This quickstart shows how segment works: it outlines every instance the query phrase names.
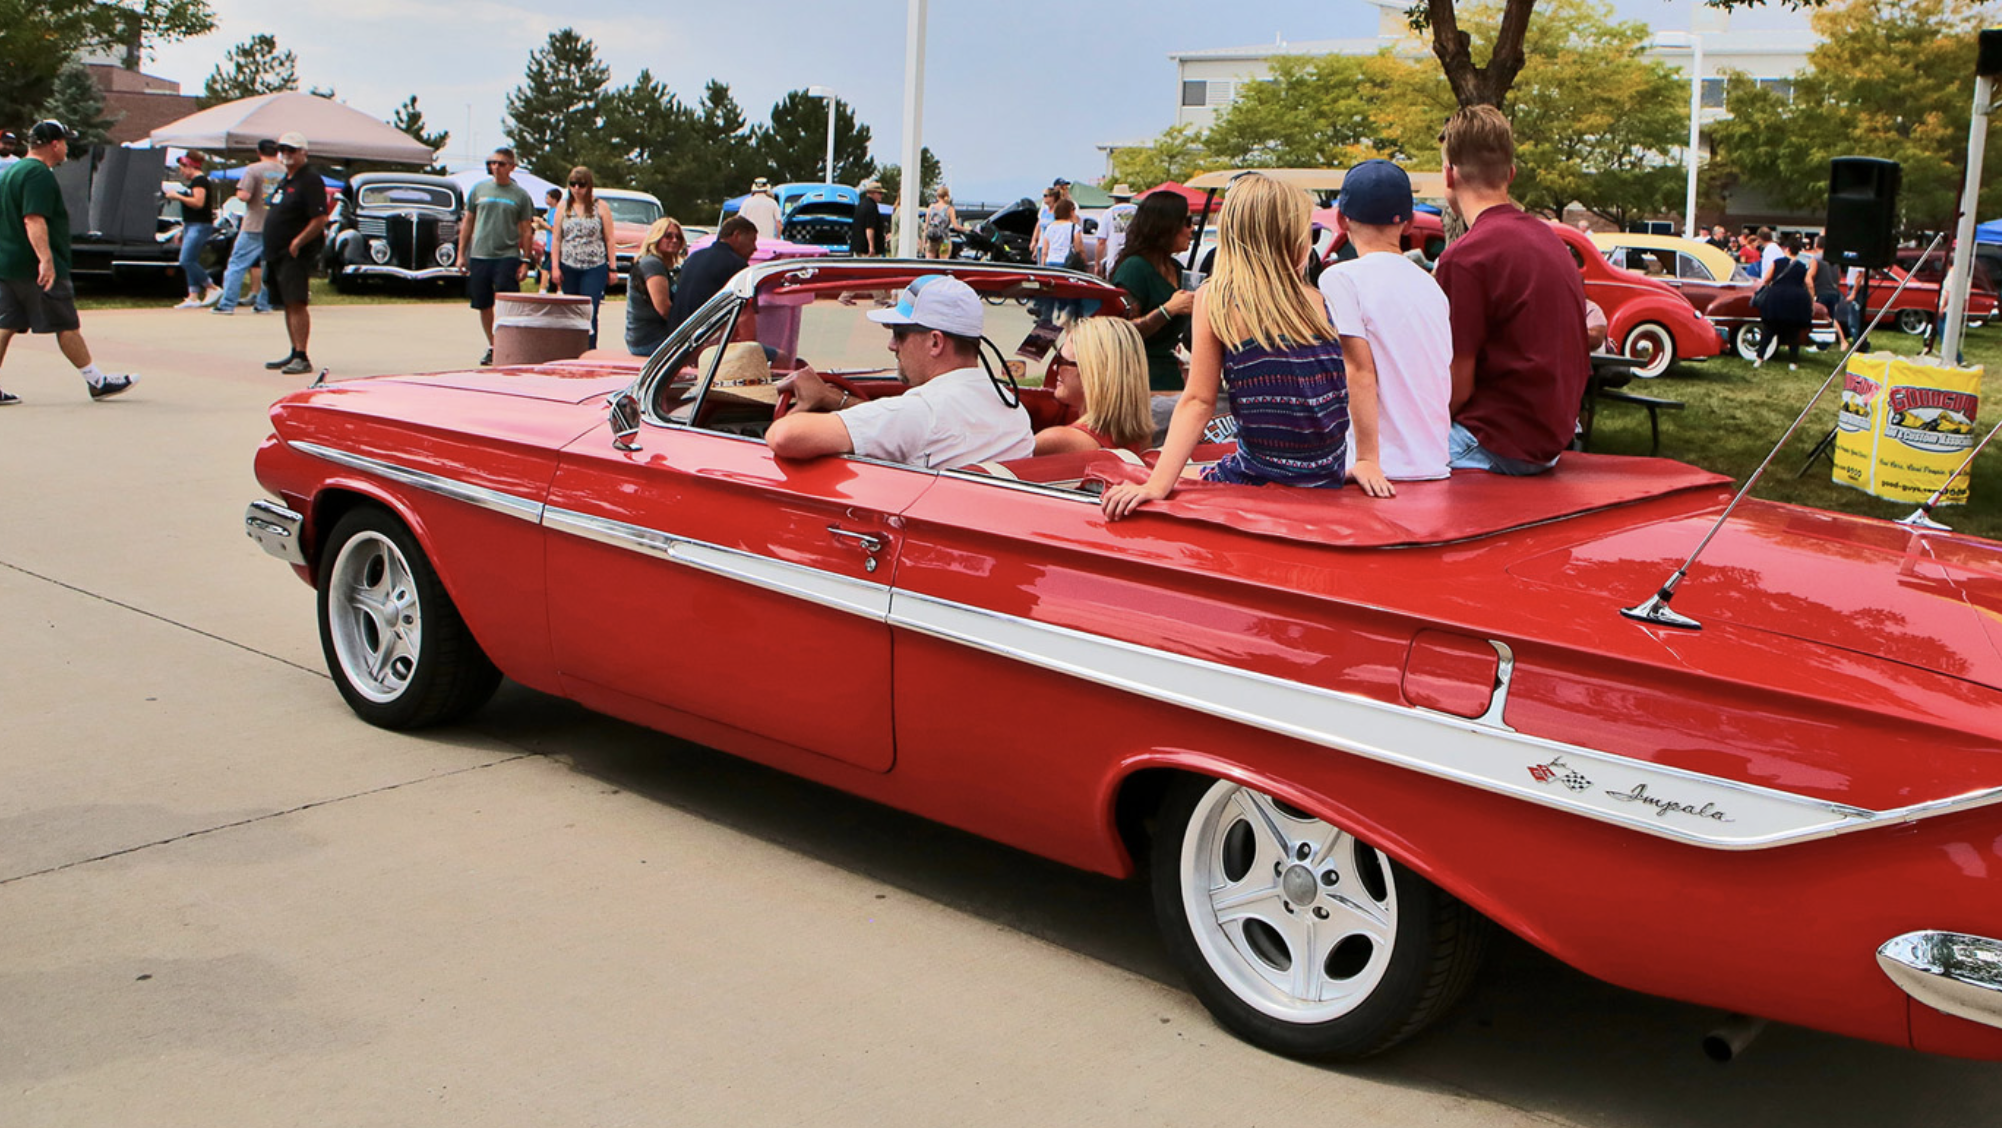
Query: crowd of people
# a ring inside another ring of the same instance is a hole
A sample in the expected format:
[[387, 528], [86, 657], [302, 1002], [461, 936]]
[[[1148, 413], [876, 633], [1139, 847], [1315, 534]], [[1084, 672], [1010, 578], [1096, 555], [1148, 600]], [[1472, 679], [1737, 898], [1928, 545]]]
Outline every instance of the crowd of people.
[[[1336, 488], [1352, 482], [1370, 497], [1392, 497], [1398, 481], [1437, 479], [1463, 469], [1522, 476], [1549, 472], [1571, 444], [1590, 365], [1589, 307], [1570, 251], [1542, 220], [1513, 206], [1514, 141], [1505, 116], [1478, 105], [1454, 113], [1442, 135], [1447, 202], [1469, 226], [1429, 273], [1401, 248], [1416, 207], [1409, 175], [1389, 161], [1368, 161], [1349, 171], [1342, 190], [1338, 221], [1358, 253], [1308, 281], [1312, 202], [1304, 192], [1255, 171], [1236, 177], [1223, 200], [1214, 270], [1192, 293], [1173, 259], [1188, 247], [1191, 223], [1185, 197], [1156, 193], [1134, 206], [1118, 229], [1110, 275], [1131, 297], [1129, 318], [1074, 317], [1047, 371], [1045, 386], [1072, 419], [1034, 433], [1026, 412], [994, 394], [978, 361], [983, 305], [970, 285], [945, 274], [921, 277], [871, 319], [886, 325], [906, 394], [862, 401], [803, 365], [779, 382], [796, 406], [765, 433], [772, 450], [789, 459], [844, 453], [933, 467], [1100, 449], [1146, 450], [1165, 431], [1158, 460], [1146, 480], [1109, 486], [1100, 503], [1113, 520], [1172, 494], [1225, 401], [1235, 425], [1235, 446], [1203, 469], [1210, 482]], [[1050, 218], [1034, 239], [1037, 260], [1058, 265], [1091, 256], [1063, 184], [1045, 196]], [[1186, 374], [1174, 351], [1185, 325], [1189, 352]]]

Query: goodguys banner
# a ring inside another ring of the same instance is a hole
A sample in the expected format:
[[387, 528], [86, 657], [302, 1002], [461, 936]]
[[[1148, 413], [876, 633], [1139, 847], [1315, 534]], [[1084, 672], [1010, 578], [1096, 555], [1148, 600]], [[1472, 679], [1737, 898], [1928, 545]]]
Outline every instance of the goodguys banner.
[[[1838, 414], [1832, 481], [1887, 499], [1924, 502], [1958, 469], [1974, 446], [1982, 368], [1951, 367], [1921, 359], [1877, 353], [1850, 359]], [[1942, 504], [1964, 504], [1968, 495], [1968, 476], [1957, 476], [1942, 497]]]

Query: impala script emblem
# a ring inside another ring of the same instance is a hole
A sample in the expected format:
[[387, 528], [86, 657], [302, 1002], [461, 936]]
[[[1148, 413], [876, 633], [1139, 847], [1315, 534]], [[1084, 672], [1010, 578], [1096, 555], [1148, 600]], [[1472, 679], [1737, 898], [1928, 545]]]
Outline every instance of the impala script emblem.
[[1735, 822], [1725, 812], [1706, 801], [1699, 807], [1686, 803], [1665, 799], [1649, 793], [1645, 783], [1638, 783], [1626, 792], [1607, 790], [1605, 794], [1619, 801], [1655, 807], [1657, 817], [1665, 817], [1671, 814], [1679, 814], [1726, 823]]

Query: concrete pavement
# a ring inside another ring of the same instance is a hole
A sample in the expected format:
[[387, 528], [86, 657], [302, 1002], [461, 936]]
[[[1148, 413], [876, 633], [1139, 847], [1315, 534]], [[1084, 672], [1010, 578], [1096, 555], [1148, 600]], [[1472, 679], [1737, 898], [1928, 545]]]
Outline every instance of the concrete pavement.
[[[0, 1125], [27, 1125], [1216, 1124], [1780, 1126], [1984, 1123], [2002, 1102], [2002, 1067], [1932, 1058], [1796, 1029], [1774, 1027], [1733, 1067], [1712, 1067], [1696, 1050], [1710, 1013], [1605, 987], [1506, 942], [1473, 997], [1440, 1030], [1378, 1061], [1337, 1071], [1254, 1052], [1215, 1028], [1166, 967], [1141, 889], [1071, 871], [510, 686], [471, 724], [410, 737], [373, 730], [349, 714], [323, 673], [309, 590], [240, 533], [267, 401], [306, 380], [270, 376], [257, 363], [286, 351], [278, 318], [160, 310], [85, 314], [85, 331], [104, 368], [143, 373], [128, 397], [93, 405], [48, 340], [17, 338], [0, 382], [28, 402], [0, 411]], [[471, 313], [454, 305], [324, 307], [316, 313], [314, 359], [343, 377], [464, 365], [484, 347]]]

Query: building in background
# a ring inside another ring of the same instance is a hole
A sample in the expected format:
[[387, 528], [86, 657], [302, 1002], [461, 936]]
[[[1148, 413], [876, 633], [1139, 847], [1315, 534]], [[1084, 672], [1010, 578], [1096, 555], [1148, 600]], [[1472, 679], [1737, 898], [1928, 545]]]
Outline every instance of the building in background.
[[114, 143], [121, 144], [143, 140], [156, 128], [194, 113], [198, 109], [196, 97], [182, 94], [179, 82], [146, 74], [113, 61], [88, 57], [84, 62], [87, 71], [104, 96], [104, 117], [115, 122], [108, 131]]

